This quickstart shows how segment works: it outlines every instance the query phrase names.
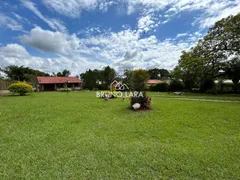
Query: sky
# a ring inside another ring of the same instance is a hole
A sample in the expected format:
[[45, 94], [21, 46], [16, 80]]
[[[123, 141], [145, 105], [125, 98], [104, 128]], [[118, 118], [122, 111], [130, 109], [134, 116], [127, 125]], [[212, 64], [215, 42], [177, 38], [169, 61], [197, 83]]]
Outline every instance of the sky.
[[101, 69], [106, 66], [111, 66], [120, 74], [125, 69], [139, 69], [164, 68], [171, 70], [176, 66], [183, 50], [187, 50], [196, 44], [196, 42], [206, 34], [209, 28], [213, 26], [215, 22], [230, 15], [235, 15], [240, 12], [240, 0], [0, 0], [0, 67], [5, 67], [9, 65], [21, 65], [49, 73], [61, 71], [65, 69], [70, 70], [72, 75], [77, 75], [89, 69]]

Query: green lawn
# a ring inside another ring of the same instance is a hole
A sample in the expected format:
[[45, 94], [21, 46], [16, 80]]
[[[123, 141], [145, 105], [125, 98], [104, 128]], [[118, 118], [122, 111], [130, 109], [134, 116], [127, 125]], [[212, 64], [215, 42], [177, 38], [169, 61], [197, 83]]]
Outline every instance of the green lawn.
[[[148, 112], [133, 112], [128, 109], [129, 100], [123, 102], [120, 98], [106, 101], [96, 98], [94, 92], [72, 92], [68, 94], [58, 92], [48, 93], [34, 93], [28, 96], [8, 96], [0, 97], [0, 179], [81, 179], [212, 179], [239, 179], [240, 175], [240, 102], [209, 102], [187, 101], [164, 98], [160, 96], [152, 96], [153, 104], [153, 110]], [[149, 93], [153, 95], [158, 93]]]
[[161, 93], [155, 92], [149, 92], [150, 95], [155, 96], [161, 97], [164, 98], [173, 98], [190, 99], [198, 99], [203, 100], [201, 99], [211, 100], [228, 101], [239, 101], [240, 103], [240, 95], [238, 94], [218, 94], [214, 95], [210, 94], [196, 93], [186, 92], [182, 95], [176, 95], [172, 92], [168, 94], [167, 92], [159, 92]]

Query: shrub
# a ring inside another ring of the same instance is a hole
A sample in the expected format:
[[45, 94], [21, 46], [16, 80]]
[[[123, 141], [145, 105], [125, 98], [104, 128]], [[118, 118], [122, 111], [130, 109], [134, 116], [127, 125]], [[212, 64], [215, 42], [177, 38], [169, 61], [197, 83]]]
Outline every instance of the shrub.
[[98, 90], [106, 90], [106, 88], [107, 90], [106, 85], [102, 84], [98, 84], [97, 87]]
[[152, 85], [147, 89], [150, 91], [156, 91], [156, 85]]
[[219, 93], [232, 93], [234, 84], [232, 83], [218, 83], [217, 85], [216, 83], [216, 88]]
[[217, 94], [217, 90], [215, 89], [209, 89], [205, 91], [207, 92], [205, 93], [210, 94]]
[[59, 91], [62, 92], [71, 92], [73, 90], [70, 88], [60, 88]]
[[16, 82], [14, 83], [13, 83], [8, 86], [8, 90], [14, 93], [19, 93], [21, 97], [22, 96], [25, 95], [27, 93], [33, 92], [33, 90], [32, 86], [28, 84], [25, 82]]
[[162, 82], [155, 85], [156, 92], [157, 91], [162, 92], [166, 92], [168, 90], [168, 86], [169, 86], [166, 82]]
[[184, 85], [182, 81], [177, 80], [173, 80], [170, 82], [169, 89], [172, 91], [182, 91], [184, 89]]
[[206, 79], [202, 81], [200, 85], [200, 91], [202, 92], [206, 92], [206, 91], [211, 89], [215, 89], [215, 84], [213, 80], [211, 79]]
[[159, 83], [155, 85], [151, 85], [149, 88], [150, 91], [153, 91], [164, 92], [168, 91], [169, 86], [166, 82], [162, 82], [160, 83]]
[[151, 99], [150, 97], [146, 96], [146, 93], [143, 93], [143, 96], [132, 96], [130, 100], [130, 107], [131, 109], [136, 110], [134, 107], [136, 104], [140, 104], [140, 108], [138, 109], [147, 110], [145, 109], [150, 109]]

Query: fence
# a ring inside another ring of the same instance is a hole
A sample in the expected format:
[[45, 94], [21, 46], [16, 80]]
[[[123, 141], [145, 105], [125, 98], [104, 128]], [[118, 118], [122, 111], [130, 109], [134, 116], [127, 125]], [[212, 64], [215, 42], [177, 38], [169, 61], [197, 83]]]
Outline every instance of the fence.
[[0, 80], [0, 90], [6, 90], [8, 87], [12, 82], [10, 81], [4, 80]]

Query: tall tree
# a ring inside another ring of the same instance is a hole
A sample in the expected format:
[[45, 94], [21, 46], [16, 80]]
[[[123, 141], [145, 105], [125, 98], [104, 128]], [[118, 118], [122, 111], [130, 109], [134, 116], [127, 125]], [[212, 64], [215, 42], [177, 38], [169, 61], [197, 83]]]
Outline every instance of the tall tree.
[[69, 70], [65, 69], [62, 71], [62, 76], [67, 77], [69, 77], [71, 73], [70, 72]]
[[169, 75], [169, 71], [165, 69], [161, 69], [156, 68], [148, 70], [150, 77], [150, 79], [167, 79]]
[[132, 88], [131, 83], [132, 85], [131, 81], [133, 72], [134, 71], [127, 69], [124, 70], [123, 79], [123, 83], [127, 84], [127, 85], [131, 90]]
[[233, 69], [235, 60], [233, 59], [239, 58], [240, 54], [240, 14], [234, 16], [230, 16], [219, 21], [210, 29], [205, 37], [197, 43], [197, 45], [187, 52], [183, 52], [179, 62], [178, 68], [183, 72], [182, 76], [182, 80], [190, 82], [194, 80], [196, 84], [200, 84], [206, 80], [211, 80], [219, 75], [219, 70], [223, 69], [225, 72], [224, 74], [231, 78], [235, 84], [239, 81], [237, 73], [230, 73], [233, 72], [237, 72]]
[[61, 72], [60, 72], [55, 73], [57, 74], [53, 73], [54, 76], [63, 77], [69, 77], [70, 73], [71, 74], [69, 70], [65, 69]]
[[132, 72], [131, 81], [131, 86], [133, 90], [138, 91], [144, 91], [146, 88], [145, 84], [148, 79], [149, 79], [149, 75], [148, 71], [140, 69], [139, 70], [135, 70]]
[[104, 86], [100, 88], [104, 88], [107, 89], [107, 88], [104, 83], [103, 78], [103, 71], [101, 70], [96, 70], [98, 69], [90, 70], [90, 69], [84, 73], [82, 73], [81, 72], [80, 77], [83, 82], [83, 87], [88, 89], [93, 90], [94, 88], [98, 88], [99, 85]]
[[103, 79], [105, 83], [106, 86], [109, 86], [116, 77], [116, 71], [112, 68], [109, 66], [108, 66], [104, 68], [103, 71]]
[[1, 71], [6, 74], [6, 75], [10, 80], [23, 81], [30, 81], [33, 75], [34, 76], [49, 76], [49, 74], [42, 72], [38, 70], [30, 69], [32, 68], [21, 66], [11, 65], [4, 68], [5, 69], [0, 69], [0, 71]]
[[95, 75], [93, 71], [89, 69], [89, 70], [84, 73], [81, 73], [80, 75], [81, 79], [83, 82], [83, 87], [89, 89], [89, 90], [93, 90], [94, 87], [96, 87], [96, 82], [97, 80]]
[[[206, 54], [208, 55], [209, 59], [209, 64], [207, 64], [211, 67], [213, 74], [217, 74], [220, 69], [221, 69], [225, 70], [225, 74], [230, 76], [227, 76], [232, 79], [235, 84], [239, 76], [235, 73], [228, 73], [232, 71], [234, 71], [235, 63], [237, 58], [239, 61], [240, 51], [240, 13], [238, 14], [232, 17], [232, 15], [217, 22], [215, 24], [208, 32], [208, 33], [203, 39], [200, 44], [202, 48], [202, 49], [201, 53]], [[227, 69], [223, 69], [225, 66]]]

